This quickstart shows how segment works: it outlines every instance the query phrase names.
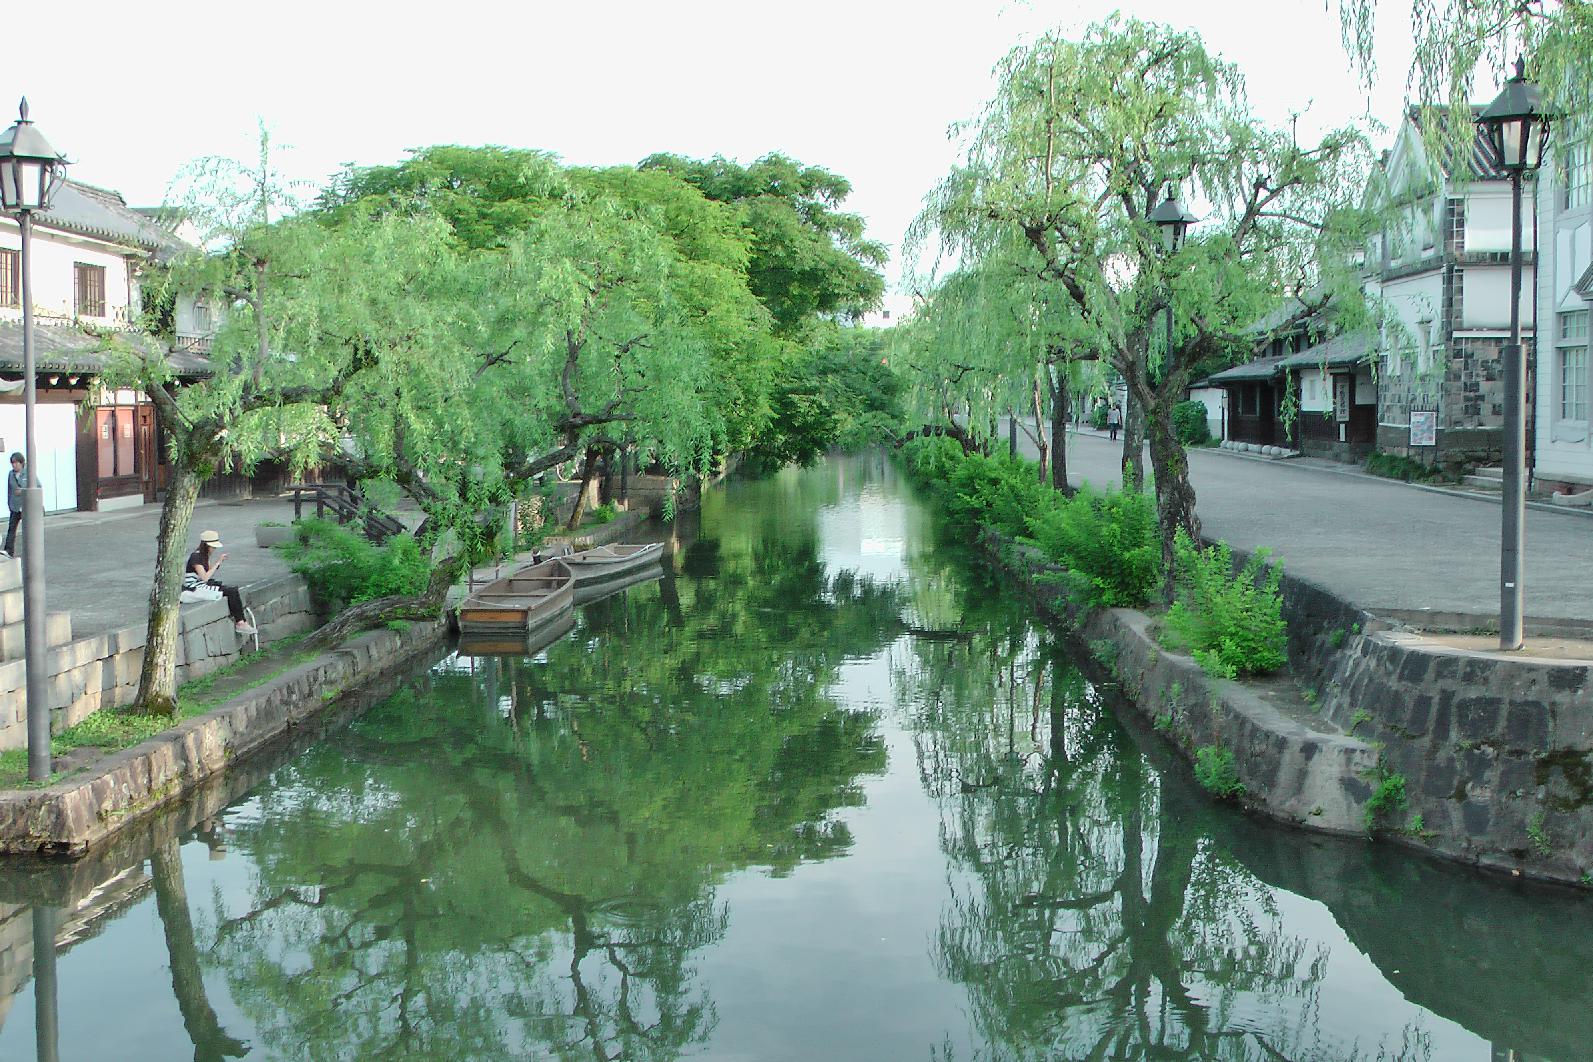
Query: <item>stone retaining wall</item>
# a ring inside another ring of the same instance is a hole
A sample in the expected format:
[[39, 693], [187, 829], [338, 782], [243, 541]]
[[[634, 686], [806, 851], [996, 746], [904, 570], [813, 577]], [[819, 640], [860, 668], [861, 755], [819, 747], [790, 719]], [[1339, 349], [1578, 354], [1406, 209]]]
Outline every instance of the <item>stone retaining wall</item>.
[[1038, 577], [1056, 569], [1037, 552], [986, 534], [983, 546], [1023, 583], [1043, 612], [1067, 625], [1128, 696], [1137, 711], [1191, 760], [1202, 746], [1231, 751], [1247, 807], [1306, 828], [1341, 833], [1369, 831], [1368, 802], [1381, 787], [1385, 805], [1374, 824], [1378, 836], [1464, 862], [1534, 878], [1593, 886], [1593, 662], [1498, 657], [1437, 645], [1340, 600], [1312, 583], [1284, 577], [1284, 613], [1289, 622], [1290, 672], [1275, 678], [1233, 682], [1206, 676], [1192, 659], [1164, 650], [1154, 640], [1149, 616], [1130, 610], [1083, 611]]
[[33, 853], [76, 857], [133, 822], [175, 799], [236, 761], [325, 710], [329, 703], [371, 678], [439, 644], [448, 634], [445, 621], [414, 623], [401, 632], [381, 628], [361, 636], [152, 739], [95, 764], [88, 772], [42, 789], [0, 792], [0, 853]]
[[[47, 650], [53, 733], [59, 733], [101, 708], [125, 706], [133, 701], [142, 664], [147, 625], [143, 622], [113, 631], [78, 638]], [[230, 663], [254, 643], [235, 632], [224, 600], [183, 604], [177, 657], [179, 682], [195, 679]], [[307, 584], [298, 575], [286, 575], [243, 587], [243, 600], [254, 611], [263, 644], [316, 627]], [[26, 669], [23, 659], [0, 662], [0, 750], [26, 747]]]

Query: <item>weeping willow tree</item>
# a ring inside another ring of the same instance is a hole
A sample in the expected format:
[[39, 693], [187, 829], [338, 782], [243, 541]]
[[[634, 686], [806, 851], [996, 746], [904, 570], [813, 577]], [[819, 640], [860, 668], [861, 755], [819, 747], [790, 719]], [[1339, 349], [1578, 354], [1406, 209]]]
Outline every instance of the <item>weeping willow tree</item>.
[[367, 422], [371, 399], [384, 402], [401, 380], [456, 391], [459, 323], [447, 280], [453, 263], [444, 228], [433, 222], [363, 216], [333, 230], [294, 213], [293, 191], [272, 168], [268, 140], [262, 135], [260, 158], [252, 165], [209, 159], [191, 169], [181, 212], [201, 233], [201, 246], [174, 263], [161, 281], [169, 290], [229, 307], [202, 373], [178, 378], [170, 362], [146, 348], [115, 347], [107, 365], [106, 385], [140, 388], [157, 408], [166, 445], [168, 476], [161, 517], [137, 705], [144, 711], [169, 714], [175, 707], [175, 673], [182, 569], [194, 505], [206, 480], [226, 467], [249, 467], [266, 458], [280, 459], [298, 471], [319, 461]]
[[[1027, 267], [1054, 300], [1070, 302], [1085, 330], [1126, 384], [1131, 405], [1144, 413], [1170, 597], [1175, 566], [1173, 543], [1180, 529], [1198, 539], [1195, 496], [1171, 416], [1196, 368], [1230, 363], [1251, 351], [1246, 329], [1283, 294], [1334, 285], [1349, 299], [1358, 288], [1341, 252], [1359, 238], [1353, 207], [1372, 159], [1364, 136], [1354, 128], [1332, 131], [1315, 144], [1302, 144], [1291, 129], [1272, 128], [1251, 115], [1239, 70], [1208, 52], [1197, 34], [1117, 17], [1089, 28], [1077, 42], [1052, 31], [1014, 49], [997, 65], [997, 93], [977, 118], [960, 129], [968, 144], [966, 160], [931, 195], [922, 228], [938, 232], [942, 251], [970, 263], [990, 254], [992, 226], [1002, 228], [1027, 244]], [[1194, 236], [1176, 253], [1167, 253], [1149, 216], [1170, 185], [1178, 185], [1206, 214]], [[1169, 309], [1176, 324], [1172, 344], [1154, 339]]]
[[1518, 55], [1530, 59], [1532, 77], [1541, 83], [1553, 110], [1566, 115], [1586, 112], [1590, 101], [1586, 73], [1593, 64], [1593, 5], [1581, 0], [1385, 0], [1338, 0], [1344, 47], [1368, 87], [1378, 74], [1375, 53], [1375, 26], [1380, 9], [1408, 9], [1414, 45], [1406, 86], [1410, 97], [1425, 103], [1447, 105], [1452, 131], [1469, 138], [1472, 118], [1469, 106], [1480, 71], [1502, 80]]
[[1054, 299], [1044, 284], [1013, 260], [991, 256], [946, 273], [929, 284], [929, 293], [909, 323], [897, 329], [898, 369], [910, 382], [913, 415], [926, 424], [953, 425], [957, 414], [966, 416], [968, 437], [987, 448], [994, 443], [997, 418], [1008, 415], [1039, 453], [1042, 478], [1048, 473], [1057, 489], [1068, 490], [1065, 431], [1071, 394], [1100, 387], [1100, 363], [1070, 303]]

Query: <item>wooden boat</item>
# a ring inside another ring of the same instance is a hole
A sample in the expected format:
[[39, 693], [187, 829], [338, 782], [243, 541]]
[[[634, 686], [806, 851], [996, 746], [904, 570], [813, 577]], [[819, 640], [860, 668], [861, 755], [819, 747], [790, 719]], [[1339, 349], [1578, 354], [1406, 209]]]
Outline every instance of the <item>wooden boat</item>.
[[562, 559], [551, 559], [525, 567], [474, 592], [461, 603], [456, 613], [461, 634], [532, 634], [558, 619], [572, 608], [575, 579], [570, 569]]
[[478, 630], [461, 634], [457, 646], [457, 653], [462, 656], [485, 657], [532, 657], [560, 639], [575, 626], [575, 614], [573, 610], [566, 610], [557, 618], [531, 632], [485, 632]]
[[661, 561], [664, 544], [655, 542], [637, 545], [610, 544], [570, 554], [561, 558], [573, 574], [578, 589], [584, 589], [623, 579]]
[[578, 581], [574, 591], [574, 604], [578, 606], [589, 604], [621, 592], [633, 586], [661, 578], [663, 574], [663, 565], [656, 560], [639, 569], [632, 569], [627, 573], [617, 577], [605, 579], [595, 584], [583, 584]]

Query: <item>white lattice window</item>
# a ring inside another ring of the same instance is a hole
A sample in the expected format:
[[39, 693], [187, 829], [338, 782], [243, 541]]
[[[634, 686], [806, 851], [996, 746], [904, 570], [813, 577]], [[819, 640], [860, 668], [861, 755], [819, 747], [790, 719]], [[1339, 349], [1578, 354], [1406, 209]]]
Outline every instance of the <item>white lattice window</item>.
[[1585, 134], [1586, 130], [1573, 128], [1569, 133], [1562, 153], [1563, 163], [1564, 205], [1567, 209], [1585, 206], [1593, 201], [1593, 147]]
[[1559, 357], [1559, 419], [1584, 422], [1588, 419], [1588, 359], [1589, 311], [1562, 312], [1558, 316], [1557, 349]]

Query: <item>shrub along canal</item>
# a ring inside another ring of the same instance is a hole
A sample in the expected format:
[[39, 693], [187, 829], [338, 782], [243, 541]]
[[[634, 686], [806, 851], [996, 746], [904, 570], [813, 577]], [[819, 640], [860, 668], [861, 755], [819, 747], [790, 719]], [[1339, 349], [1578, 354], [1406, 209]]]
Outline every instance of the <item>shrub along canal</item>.
[[[1523, 887], [1367, 844], [1288, 832], [1209, 801], [1152, 735], [1124, 728], [1110, 687], [1089, 682], [1063, 644], [966, 554], [937, 540], [933, 519], [877, 454], [712, 491], [662, 579], [584, 607], [570, 633], [531, 658], [444, 658], [317, 742], [238, 768], [222, 795], [200, 796], [83, 864], [0, 867], [0, 1058], [35, 1058], [36, 1014], [56, 1021], [60, 1059], [283, 1058], [916, 1059], [1097, 1058], [1561, 1060], [1593, 1058], [1585, 957], [1593, 951], [1593, 909], [1583, 897]], [[55, 965], [34, 962], [34, 924], [56, 924]]]

